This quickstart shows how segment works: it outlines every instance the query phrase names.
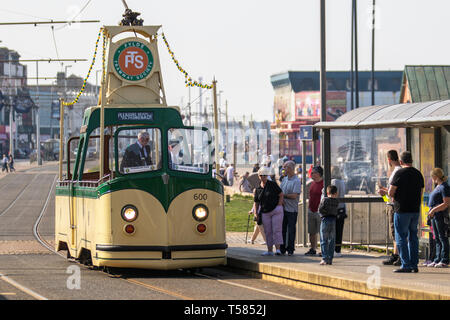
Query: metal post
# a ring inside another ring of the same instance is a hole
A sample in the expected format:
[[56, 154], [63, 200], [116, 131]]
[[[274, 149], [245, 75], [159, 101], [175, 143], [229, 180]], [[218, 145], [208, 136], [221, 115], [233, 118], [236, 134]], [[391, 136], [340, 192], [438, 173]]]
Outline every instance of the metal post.
[[353, 227], [354, 221], [353, 217], [354, 209], [354, 205], [355, 204], [351, 203], [350, 210], [350, 246], [352, 251], [353, 249]]
[[371, 81], [372, 84], [371, 89], [371, 99], [372, 105], [375, 105], [375, 82], [374, 71], [375, 65], [374, 67], [375, 61], [375, 0], [373, 0], [372, 13], [372, 62]]
[[[60, 140], [59, 159], [59, 181], [62, 181], [62, 177], [63, 151], [64, 147], [63, 143], [64, 131], [64, 100], [62, 97], [60, 100]], [[68, 160], [66, 161], [69, 161], [69, 156], [68, 154]]]
[[352, 0], [352, 5], [351, 26], [351, 62], [350, 83], [350, 87], [351, 92], [350, 97], [351, 104], [350, 107], [352, 111], [354, 108], [354, 12], [353, 8], [355, 0]]
[[303, 226], [303, 246], [306, 247], [307, 245], [307, 233], [306, 231], [307, 225], [306, 221], [307, 217], [307, 207], [306, 186], [306, 141], [302, 139], [302, 199], [303, 207], [302, 205], [303, 213], [303, 220], [302, 218]]
[[368, 208], [367, 225], [367, 252], [370, 252], [371, 236], [370, 231], [371, 233], [371, 204], [372, 203], [368, 202]]
[[[37, 98], [36, 100], [37, 106], [35, 115], [36, 123], [36, 134], [37, 154], [37, 163], [38, 165], [42, 165], [42, 161], [40, 151], [41, 151], [40, 144], [40, 127], [39, 106], [39, 90], [38, 77], [39, 79], [38, 72], [38, 61], [36, 61], [36, 94]], [[50, 117], [50, 122], [52, 122], [52, 114]], [[61, 150], [62, 146], [60, 143], [60, 148]]]
[[[326, 121], [326, 109], [327, 104], [326, 99], [327, 86], [326, 73], [326, 32], [325, 15], [326, 11], [325, 0], [321, 0], [320, 5], [320, 29], [321, 57], [320, 80], [321, 102], [321, 120], [322, 122]], [[322, 161], [321, 161], [324, 168], [324, 185], [325, 191], [330, 182], [330, 141], [330, 133], [329, 129], [322, 130], [322, 140], [321, 147]]]
[[214, 129], [215, 135], [214, 133], [215, 151], [216, 172], [219, 173], [220, 169], [219, 160], [219, 144], [218, 127], [218, 123], [217, 96], [217, 82], [214, 78], [213, 83], [213, 96], [214, 116]]
[[355, 94], [356, 92], [355, 99], [355, 108], [359, 108], [359, 89], [358, 60], [358, 52], [357, 31], [358, 28], [357, 23], [357, 5], [356, 0], [353, 0], [354, 22], [354, 42], [355, 50], [354, 54], [355, 60]]

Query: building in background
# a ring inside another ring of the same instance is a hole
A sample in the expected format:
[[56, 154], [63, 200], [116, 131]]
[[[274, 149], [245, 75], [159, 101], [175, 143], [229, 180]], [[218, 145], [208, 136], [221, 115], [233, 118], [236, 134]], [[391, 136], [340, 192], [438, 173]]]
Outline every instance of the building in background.
[[[56, 81], [52, 84], [39, 85], [39, 91], [35, 85], [29, 85], [30, 95], [34, 101], [39, 107], [41, 142], [51, 138], [59, 138], [59, 126], [60, 110], [59, 99], [63, 98], [67, 101], [72, 101], [76, 96], [80, 90], [83, 84], [83, 78], [71, 75], [65, 79], [64, 72], [58, 72]], [[98, 99], [98, 87], [87, 82], [84, 93], [80, 97], [75, 105], [71, 106], [65, 108], [65, 132], [67, 137], [77, 134], [80, 129], [85, 109], [97, 105]]]
[[[320, 71], [289, 71], [283, 73], [272, 75], [271, 82], [274, 89], [273, 120], [271, 128], [279, 132], [280, 157], [286, 155], [294, 158], [297, 163], [301, 162], [299, 132], [299, 127], [303, 125], [312, 125], [320, 120]], [[350, 71], [328, 71], [326, 75], [327, 81], [327, 121], [332, 121], [351, 109], [351, 86]], [[375, 71], [375, 105], [394, 104], [399, 102], [403, 71]], [[360, 71], [358, 75], [359, 95], [359, 107], [371, 105], [371, 71]], [[313, 146], [308, 145], [306, 163], [312, 163]], [[319, 144], [316, 142], [315, 154], [317, 159], [320, 153]]]
[[[14, 145], [18, 148], [26, 147], [27, 143], [27, 138], [32, 130], [32, 110], [34, 106], [27, 87], [27, 66], [19, 63], [20, 54], [3, 46], [0, 50], [0, 153], [6, 153], [9, 151], [10, 129], [10, 111], [12, 107], [13, 129], [13, 139], [15, 139]], [[23, 135], [27, 136], [24, 139]]]

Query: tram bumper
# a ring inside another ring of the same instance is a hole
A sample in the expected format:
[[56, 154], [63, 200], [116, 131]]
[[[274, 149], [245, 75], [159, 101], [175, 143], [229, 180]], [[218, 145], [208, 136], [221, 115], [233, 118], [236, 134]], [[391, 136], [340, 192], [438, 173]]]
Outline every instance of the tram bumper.
[[200, 267], [208, 267], [222, 265], [226, 265], [226, 255], [227, 243], [221, 244], [183, 245], [175, 246], [140, 246], [118, 245], [108, 245], [96, 244], [96, 252], [93, 258], [93, 264], [97, 266], [104, 266], [126, 268], [141, 268], [148, 269], [167, 270]]

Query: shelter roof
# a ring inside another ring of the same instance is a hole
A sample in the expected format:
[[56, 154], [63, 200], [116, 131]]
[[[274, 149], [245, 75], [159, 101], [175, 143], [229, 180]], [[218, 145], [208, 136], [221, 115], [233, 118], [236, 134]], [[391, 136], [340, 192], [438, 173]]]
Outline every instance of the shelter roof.
[[392, 127], [439, 126], [450, 126], [450, 100], [439, 100], [417, 103], [412, 103], [388, 105], [361, 107], [346, 113], [334, 121], [330, 122], [319, 122], [314, 125], [315, 128], [344, 129], [357, 129], [380, 128]]

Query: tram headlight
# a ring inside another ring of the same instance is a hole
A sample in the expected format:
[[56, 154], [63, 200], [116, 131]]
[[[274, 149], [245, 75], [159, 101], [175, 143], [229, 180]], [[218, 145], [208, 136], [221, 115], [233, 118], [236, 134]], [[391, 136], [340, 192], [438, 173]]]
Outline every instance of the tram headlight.
[[209, 213], [208, 209], [205, 205], [201, 204], [197, 205], [193, 208], [193, 215], [194, 219], [200, 222], [206, 220], [208, 217]]
[[128, 222], [131, 222], [136, 220], [138, 215], [138, 211], [136, 207], [132, 205], [126, 205], [126, 206], [122, 208], [122, 210], [121, 215], [124, 220]]

